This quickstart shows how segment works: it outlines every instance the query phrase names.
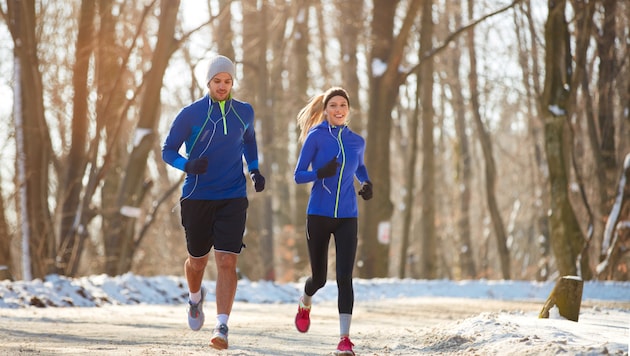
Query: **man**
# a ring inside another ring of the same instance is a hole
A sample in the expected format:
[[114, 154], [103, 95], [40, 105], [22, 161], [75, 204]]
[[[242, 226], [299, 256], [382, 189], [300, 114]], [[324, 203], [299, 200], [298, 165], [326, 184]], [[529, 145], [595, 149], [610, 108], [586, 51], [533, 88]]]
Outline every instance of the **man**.
[[[216, 288], [217, 321], [209, 345], [217, 349], [228, 349], [228, 319], [232, 308], [237, 286], [237, 258], [242, 249], [248, 203], [243, 165], [244, 156], [256, 192], [261, 192], [265, 186], [265, 178], [259, 173], [257, 145], [254, 128], [254, 112], [251, 104], [232, 99], [232, 90], [235, 73], [234, 63], [226, 56], [216, 56], [209, 64], [206, 80], [209, 93], [202, 98], [183, 108], [177, 115], [163, 144], [162, 153], [163, 160], [171, 166], [186, 172], [180, 203], [182, 224], [185, 230], [188, 254], [184, 267], [189, 290], [188, 324], [192, 330], [200, 330], [204, 322], [203, 303], [207, 294], [202, 282], [210, 251], [214, 247], [214, 256], [217, 269]], [[185, 144], [186, 157], [181, 156], [179, 149]]]

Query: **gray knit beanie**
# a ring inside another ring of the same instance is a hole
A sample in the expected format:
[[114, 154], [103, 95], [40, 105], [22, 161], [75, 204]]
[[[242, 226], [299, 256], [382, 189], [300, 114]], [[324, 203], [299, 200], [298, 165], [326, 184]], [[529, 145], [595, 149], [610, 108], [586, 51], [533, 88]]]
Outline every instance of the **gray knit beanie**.
[[229, 74], [234, 81], [235, 73], [235, 68], [233, 62], [227, 57], [220, 55], [218, 55], [210, 61], [209, 65], [206, 79], [206, 83], [210, 82], [214, 76], [221, 72], [225, 72]]

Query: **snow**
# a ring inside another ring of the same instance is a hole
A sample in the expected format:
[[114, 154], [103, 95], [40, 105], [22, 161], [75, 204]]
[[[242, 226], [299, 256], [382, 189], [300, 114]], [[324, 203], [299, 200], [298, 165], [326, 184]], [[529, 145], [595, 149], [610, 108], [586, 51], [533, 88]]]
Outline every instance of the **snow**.
[[[627, 355], [630, 344], [630, 309], [600, 306], [598, 304], [622, 305], [630, 302], [630, 282], [585, 281], [582, 302], [591, 306], [581, 308], [579, 322], [569, 321], [560, 316], [556, 307], [552, 308], [549, 319], [539, 319], [537, 313], [498, 310], [491, 313], [485, 313], [460, 321], [450, 328], [431, 330], [433, 337], [438, 338], [441, 345], [467, 345], [472, 353], [480, 349], [496, 353], [527, 354], [533, 345], [546, 344], [548, 350], [555, 354], [599, 355], [604, 354]], [[27, 309], [37, 307], [96, 307], [110, 305], [172, 305], [185, 304], [187, 300], [187, 291], [185, 278], [177, 276], [164, 276], [146, 277], [130, 274], [113, 277], [101, 275], [73, 279], [56, 275], [49, 276], [44, 280], [0, 282], [0, 308]], [[436, 297], [515, 301], [540, 301], [541, 308], [554, 286], [554, 282], [478, 280], [456, 281], [440, 280], [384, 279], [354, 279], [356, 302], [375, 300], [401, 300], [409, 298], [427, 298]], [[304, 283], [279, 283], [241, 279], [235, 296], [238, 302], [262, 304], [296, 303]], [[337, 290], [334, 281], [330, 281], [313, 298], [314, 303], [336, 300]], [[215, 281], [203, 280], [210, 295], [214, 295]]]
[[375, 58], [372, 62], [372, 72], [374, 77], [378, 77], [382, 76], [385, 72], [387, 68], [387, 63], [378, 58]]
[[566, 114], [566, 111], [560, 107], [556, 105], [550, 105], [548, 109], [554, 116], [562, 116]]

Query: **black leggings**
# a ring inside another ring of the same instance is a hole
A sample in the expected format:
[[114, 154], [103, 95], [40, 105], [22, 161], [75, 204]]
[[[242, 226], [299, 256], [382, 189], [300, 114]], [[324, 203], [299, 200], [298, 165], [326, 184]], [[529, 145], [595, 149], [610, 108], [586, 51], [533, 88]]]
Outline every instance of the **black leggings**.
[[304, 290], [306, 295], [313, 296], [318, 290], [324, 286], [327, 280], [328, 248], [331, 234], [335, 236], [336, 259], [336, 278], [338, 290], [338, 307], [339, 313], [352, 314], [354, 301], [354, 295], [352, 281], [352, 275], [357, 248], [357, 234], [358, 230], [357, 223], [357, 218], [335, 218], [313, 215], [307, 215], [307, 239], [312, 275], [306, 281]]

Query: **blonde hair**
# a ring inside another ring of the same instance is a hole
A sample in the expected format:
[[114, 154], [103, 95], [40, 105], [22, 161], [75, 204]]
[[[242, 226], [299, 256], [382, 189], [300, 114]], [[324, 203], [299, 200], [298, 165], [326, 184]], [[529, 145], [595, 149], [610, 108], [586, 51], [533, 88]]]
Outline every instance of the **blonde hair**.
[[323, 121], [324, 105], [324, 94], [322, 93], [310, 99], [306, 106], [301, 109], [297, 116], [297, 120], [300, 131], [299, 141], [303, 143], [307, 135], [311, 128], [319, 124]]
[[306, 106], [300, 110], [297, 116], [297, 121], [301, 131], [299, 138], [300, 143], [304, 141], [310, 129], [319, 124], [324, 120], [324, 109], [330, 99], [335, 96], [341, 96], [345, 98], [349, 106], [349, 98], [346, 90], [340, 87], [333, 87], [328, 89], [325, 93], [320, 94], [310, 99]]

